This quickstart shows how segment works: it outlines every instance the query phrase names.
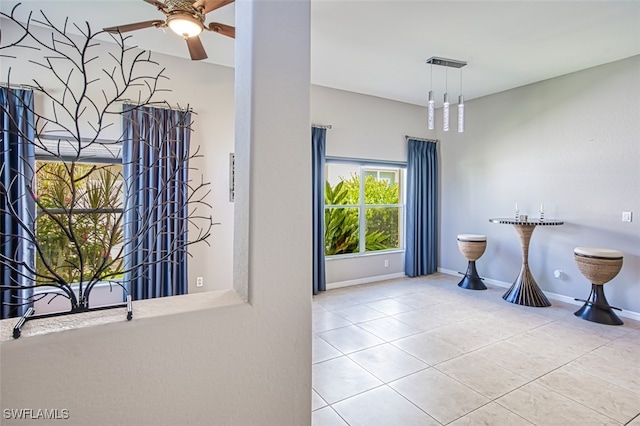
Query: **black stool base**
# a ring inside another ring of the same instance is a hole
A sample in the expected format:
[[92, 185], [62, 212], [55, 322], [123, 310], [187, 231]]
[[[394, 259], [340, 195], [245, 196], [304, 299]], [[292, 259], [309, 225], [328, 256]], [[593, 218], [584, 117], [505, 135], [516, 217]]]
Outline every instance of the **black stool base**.
[[603, 286], [592, 284], [592, 289], [589, 298], [581, 308], [573, 314], [588, 321], [609, 325], [622, 325], [623, 321], [616, 315], [613, 309], [617, 309], [610, 306], [604, 294]]
[[469, 261], [468, 268], [462, 280], [458, 284], [458, 286], [465, 289], [476, 290], [486, 290], [487, 288], [482, 281], [477, 272], [475, 265], [475, 261]]

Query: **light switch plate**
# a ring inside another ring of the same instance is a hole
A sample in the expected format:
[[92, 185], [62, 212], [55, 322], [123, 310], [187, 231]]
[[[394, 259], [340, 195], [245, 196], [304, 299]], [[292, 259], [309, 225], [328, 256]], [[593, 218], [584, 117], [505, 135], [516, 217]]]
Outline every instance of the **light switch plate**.
[[632, 222], [632, 212], [622, 212], [622, 221], [625, 222]]

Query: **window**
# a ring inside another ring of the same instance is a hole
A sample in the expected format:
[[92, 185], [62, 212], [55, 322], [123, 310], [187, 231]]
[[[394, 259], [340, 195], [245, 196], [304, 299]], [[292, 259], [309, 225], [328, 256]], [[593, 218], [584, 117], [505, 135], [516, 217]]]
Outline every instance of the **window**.
[[97, 278], [114, 279], [120, 278], [123, 267], [121, 255], [123, 241], [122, 218], [123, 182], [122, 164], [73, 163], [45, 160], [37, 160], [36, 165], [36, 188], [35, 195], [37, 202], [35, 228], [41, 254], [36, 256], [37, 284], [51, 283], [57, 274], [69, 283], [78, 282], [89, 282]]
[[403, 180], [405, 168], [392, 165], [362, 164], [329, 161], [325, 166], [325, 256], [349, 254], [358, 254], [384, 250], [401, 249], [404, 211]]

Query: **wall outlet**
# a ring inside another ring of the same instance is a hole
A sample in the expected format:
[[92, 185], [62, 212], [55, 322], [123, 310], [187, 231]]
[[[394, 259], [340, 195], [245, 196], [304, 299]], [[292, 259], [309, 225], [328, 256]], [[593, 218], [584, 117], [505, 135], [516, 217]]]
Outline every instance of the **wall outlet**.
[[196, 287], [202, 287], [203, 285], [203, 277], [197, 277], [196, 280]]
[[625, 222], [632, 222], [632, 212], [622, 212], [622, 221]]
[[390, 260], [386, 259], [384, 261], [384, 266], [385, 268], [389, 267], [389, 261]]

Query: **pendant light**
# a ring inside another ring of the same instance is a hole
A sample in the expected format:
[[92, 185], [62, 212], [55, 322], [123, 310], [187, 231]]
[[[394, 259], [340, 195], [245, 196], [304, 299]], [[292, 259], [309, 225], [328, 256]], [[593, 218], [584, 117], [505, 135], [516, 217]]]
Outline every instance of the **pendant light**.
[[449, 131], [449, 121], [450, 107], [448, 95], [448, 67], [445, 70], [445, 91], [443, 99], [443, 131]]
[[433, 85], [433, 64], [431, 64], [430, 83], [430, 90], [428, 94], [428, 129], [432, 130], [435, 126], [435, 104], [433, 90], [432, 91]]
[[462, 69], [460, 69], [460, 93], [458, 97], [458, 132], [460, 133], [464, 132], [464, 101], [462, 91]]
[[[433, 87], [433, 65], [443, 66], [446, 68], [461, 68], [468, 64], [463, 61], [456, 60], [437, 57], [432, 57], [425, 62], [431, 65], [431, 75], [430, 88], [428, 96], [428, 129], [431, 130], [435, 128], [435, 107]], [[449, 131], [450, 123], [450, 106], [448, 92], [448, 70], [445, 69], [445, 92], [443, 98], [443, 131]], [[458, 120], [457, 127], [459, 132], [464, 132], [464, 99], [462, 93], [462, 72], [460, 69], [460, 92], [458, 98], [458, 112], [457, 116]]]

